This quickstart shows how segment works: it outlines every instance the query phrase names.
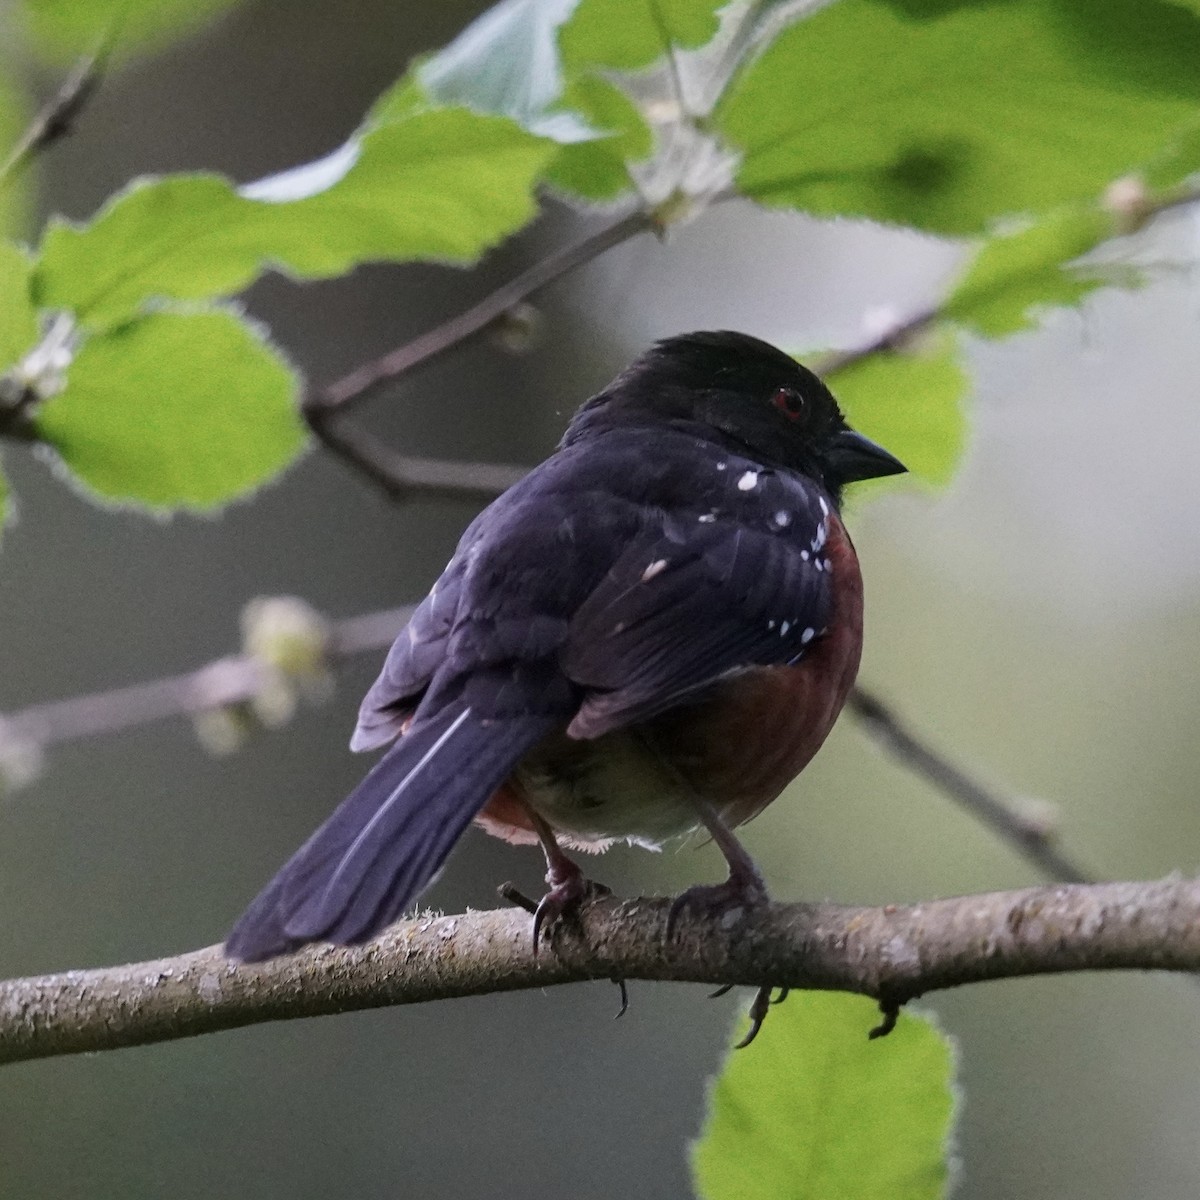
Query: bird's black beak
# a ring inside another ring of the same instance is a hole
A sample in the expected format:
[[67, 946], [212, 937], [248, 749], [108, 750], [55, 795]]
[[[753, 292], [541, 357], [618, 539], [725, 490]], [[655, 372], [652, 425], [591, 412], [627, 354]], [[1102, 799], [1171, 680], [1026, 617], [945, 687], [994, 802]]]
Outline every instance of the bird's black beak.
[[847, 483], [904, 473], [908, 470], [901, 462], [886, 450], [857, 431], [846, 429], [836, 434], [831, 440], [825, 453], [826, 462], [841, 482]]

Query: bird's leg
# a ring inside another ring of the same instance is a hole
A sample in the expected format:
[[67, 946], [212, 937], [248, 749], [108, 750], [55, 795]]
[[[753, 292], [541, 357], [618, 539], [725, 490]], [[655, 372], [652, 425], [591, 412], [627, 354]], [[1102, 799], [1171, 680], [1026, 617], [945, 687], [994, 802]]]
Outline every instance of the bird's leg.
[[[667, 928], [668, 941], [674, 936], [677, 919], [685, 910], [718, 920], [737, 909], [750, 909], [768, 902], [766, 885], [755, 863], [712, 805], [693, 793], [691, 800], [702, 823], [725, 858], [729, 867], [729, 877], [724, 883], [716, 885], [697, 885], [688, 889], [675, 899], [668, 913]], [[759, 1033], [771, 1003], [772, 987], [760, 987], [757, 992], [749, 1010], [751, 1025], [749, 1032], [737, 1045], [738, 1050], [748, 1046]], [[713, 998], [726, 994], [731, 984], [713, 992]], [[786, 997], [787, 989], [781, 989], [779, 1002]]]
[[679, 916], [686, 910], [698, 915], [720, 918], [733, 909], [758, 907], [768, 901], [766, 885], [755, 863], [712, 805], [694, 793], [689, 797], [702, 823], [725, 858], [729, 868], [729, 876], [724, 883], [716, 885], [697, 885], [687, 889], [674, 901], [668, 914], [667, 938], [673, 938]]
[[545, 879], [549, 889], [535, 908], [533, 927], [533, 950], [536, 958], [543, 926], [548, 928], [568, 915], [592, 893], [608, 893], [609, 889], [587, 880], [581, 868], [563, 852], [550, 825], [527, 803], [523, 802], [546, 858], [547, 868]]

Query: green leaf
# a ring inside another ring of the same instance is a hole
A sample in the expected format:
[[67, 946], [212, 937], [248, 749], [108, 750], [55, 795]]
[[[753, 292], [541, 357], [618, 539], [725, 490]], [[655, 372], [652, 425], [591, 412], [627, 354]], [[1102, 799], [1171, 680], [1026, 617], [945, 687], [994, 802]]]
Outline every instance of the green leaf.
[[[303, 278], [329, 277], [371, 260], [437, 260], [469, 264], [491, 245], [526, 223], [536, 211], [532, 190], [555, 145], [531, 135], [508, 120], [455, 109], [417, 113], [370, 130], [348, 156], [350, 169], [332, 174], [328, 187], [288, 190], [295, 178], [278, 177], [239, 191], [220, 176], [196, 174], [141, 181], [116, 197], [86, 226], [52, 221], [44, 239], [34, 292], [42, 306], [72, 309], [83, 323], [102, 328], [127, 318], [153, 299], [194, 300], [226, 295], [244, 288], [268, 265]], [[266, 198], [297, 193], [303, 198], [287, 201]]]
[[[944, 335], [914, 351], [873, 354], [828, 375], [828, 380], [850, 424], [897, 456], [907, 466], [909, 474], [934, 486], [944, 486], [953, 478], [966, 444], [965, 398], [969, 390], [969, 380], [959, 360], [957, 343], [951, 336]], [[866, 485], [857, 485], [856, 491], [860, 494]]]
[[483, 251], [528, 222], [537, 211], [532, 189], [555, 148], [552, 142], [531, 135], [508, 119], [453, 109], [415, 113], [408, 119], [376, 127], [363, 136], [360, 157], [342, 180], [328, 190], [295, 203], [271, 205], [279, 215], [274, 220], [257, 215], [268, 228], [268, 255], [277, 259], [289, 270], [306, 277], [340, 274], [359, 262], [371, 260], [436, 260], [464, 264], [474, 262]]
[[1111, 180], [1146, 162], [1176, 130], [1193, 123], [1200, 103], [1200, 16], [1164, 0], [843, 0], [786, 29], [732, 87], [716, 113], [716, 129], [745, 154], [736, 180], [743, 193], [765, 203], [834, 215], [859, 215], [946, 233], [977, 233], [1000, 215], [1036, 211], [1099, 195]]
[[653, 138], [639, 110], [626, 93], [613, 84], [595, 75], [588, 75], [573, 81], [564, 92], [562, 102], [585, 118], [591, 127], [604, 132], [603, 137], [561, 146], [547, 173], [550, 181], [564, 190], [594, 200], [610, 200], [630, 189], [631, 181], [627, 165], [649, 155], [653, 147]]
[[138, 180], [114, 197], [88, 225], [78, 225], [53, 217], [44, 236], [35, 277], [35, 296], [44, 307], [72, 309], [81, 321], [99, 326], [128, 318], [149, 298], [197, 299], [234, 292], [250, 283], [263, 263], [265, 232], [251, 223], [259, 208], [242, 199], [227, 180], [216, 176], [195, 174]]
[[693, 1154], [693, 1175], [702, 1200], [931, 1200], [945, 1195], [949, 1183], [948, 1148], [954, 1118], [953, 1046], [927, 1019], [904, 1012], [890, 1036], [869, 1042], [866, 1033], [878, 1021], [875, 1006], [865, 998], [838, 993], [802, 992], [774, 1010], [752, 1048], [731, 1053], [712, 1090], [708, 1121]]
[[118, 52], [152, 49], [193, 31], [234, 4], [236, 0], [25, 0], [24, 14], [34, 39], [44, 55], [59, 60], [92, 50], [101, 39], [115, 32]]
[[668, 47], [695, 48], [708, 43], [718, 31], [717, 13], [729, 0], [580, 0], [574, 14], [560, 30], [559, 41], [564, 61], [571, 75], [597, 67], [635, 69], [647, 66], [664, 55]]
[[87, 340], [69, 370], [66, 390], [45, 403], [37, 416], [38, 431], [54, 447], [71, 473], [91, 491], [106, 499], [153, 509], [212, 510], [269, 480], [295, 458], [306, 440], [296, 407], [297, 379], [293, 371], [247, 323], [230, 311], [214, 310], [194, 313], [156, 313]]
[[30, 295], [31, 259], [20, 247], [10, 242], [0, 241], [0, 374], [20, 360], [38, 342], [39, 332], [38, 314]]
[[984, 336], [997, 338], [1036, 326], [1039, 312], [1050, 306], [1075, 306], [1089, 293], [1108, 284], [1138, 282], [1127, 269], [1117, 274], [1098, 266], [1085, 271], [1070, 265], [1113, 234], [1113, 216], [1095, 208], [1062, 212], [1018, 232], [990, 239], [982, 245], [942, 309], [945, 318]]

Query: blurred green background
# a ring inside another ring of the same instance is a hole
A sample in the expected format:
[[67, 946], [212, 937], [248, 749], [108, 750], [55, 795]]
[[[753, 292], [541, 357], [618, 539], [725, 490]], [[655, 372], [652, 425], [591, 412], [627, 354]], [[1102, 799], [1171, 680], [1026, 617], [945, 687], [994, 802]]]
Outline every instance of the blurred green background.
[[[1200, 366], [1193, 216], [1162, 222], [1154, 251], [1173, 268], [1142, 293], [1104, 293], [1031, 335], [973, 348], [972, 446], [963, 472], [944, 496], [905, 490], [850, 510], [870, 592], [864, 681], [890, 699], [940, 747], [1014, 793], [1055, 802], [1067, 846], [1100, 875], [1130, 879], [1197, 867], [1200, 811], [1194, 802], [1200, 593]], [[616, 989], [602, 984], [253, 1028], [144, 1050], [8, 1066], [0, 1082], [0, 1195], [17, 1198], [136, 1197], [688, 1197], [685, 1145], [699, 1127], [705, 1086], [746, 999], [709, 1002], [699, 987], [632, 985], [630, 1013], [614, 1024]], [[5, 455], [22, 508], [2, 547], [0, 710], [188, 668], [233, 648], [241, 605], [254, 594], [297, 593], [334, 617], [412, 601], [432, 582], [472, 510], [424, 500], [394, 508], [317, 452], [256, 498], [213, 520], [151, 521], [77, 500], [25, 453]], [[37, 784], [0, 801], [0, 972], [7, 976], [141, 959], [210, 943], [365, 768], [344, 749], [359, 696], [378, 665], [366, 659], [346, 675], [333, 701], [222, 760], [206, 755], [184, 722], [57, 750]], [[736, 204], [714, 211], [660, 245], [646, 237], [593, 264], [548, 296], [540, 349], [515, 359], [484, 343], [454, 356], [375, 409], [374, 425], [408, 453], [532, 463], [551, 449], [570, 410], [653, 337], [694, 327], [738, 327], [792, 347], [852, 344], [874, 323], [936, 299], [959, 253], [933, 240], [848, 222], [825, 224]], [[929, 1000], [962, 1045], [961, 1195], [986, 1200], [1195, 1196], [1200, 1190], [1200, 989], [1186, 979], [1108, 975], [990, 985]], [[206, 166], [248, 181], [335, 147], [412, 54], [444, 44], [482, 5], [258, 0], [117, 71], [73, 136], [42, 162], [31, 208], [83, 218], [132, 176]], [[969, 818], [876, 752], [848, 718], [804, 778], [745, 834], [779, 897], [898, 901], [1034, 882], [1031, 871]], [[349, 279], [302, 288], [272, 277], [247, 298], [297, 363], [318, 382], [433, 325], [571, 234], [573, 217], [556, 210], [472, 274], [426, 267], [362, 269]], [[539, 886], [539, 855], [470, 834], [428, 900], [446, 910], [493, 905], [497, 881]], [[595, 869], [616, 890], [665, 892], [721, 872], [715, 853], [690, 846], [660, 856], [614, 850]], [[0, 9], [6, 84], [44, 96], [60, 76], [27, 53], [16, 8]]]

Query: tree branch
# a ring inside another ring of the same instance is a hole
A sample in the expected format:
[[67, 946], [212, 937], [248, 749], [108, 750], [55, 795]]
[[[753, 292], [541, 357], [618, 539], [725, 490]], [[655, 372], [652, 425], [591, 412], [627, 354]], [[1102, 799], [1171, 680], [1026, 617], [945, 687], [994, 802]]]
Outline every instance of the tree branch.
[[850, 695], [847, 706], [859, 718], [867, 732], [890, 756], [954, 801], [998, 835], [1050, 879], [1072, 883], [1089, 883], [1091, 879], [1078, 864], [1054, 845], [1054, 829], [1046, 822], [1022, 812], [1017, 803], [983, 784], [934, 750], [914, 733], [897, 713], [871, 692], [858, 685]]
[[408, 458], [395, 454], [386, 444], [347, 422], [346, 413], [385, 385], [409, 374], [468, 342], [549, 285], [613, 247], [656, 226], [653, 216], [639, 209], [539, 261], [471, 307], [393, 351], [360, 366], [324, 388], [310, 390], [300, 405], [310, 429], [324, 447], [385, 491], [393, 499], [406, 499], [416, 491], [443, 496], [490, 498], [515, 482], [524, 472], [515, 467]]
[[613, 247], [655, 226], [653, 216], [639, 209], [575, 243], [545, 257], [471, 307], [398, 348], [359, 367], [305, 399], [305, 408], [325, 412], [343, 410], [366, 399], [383, 385], [404, 376], [464, 344], [538, 292]]
[[665, 942], [668, 898], [596, 899], [584, 906], [577, 923], [559, 930], [553, 947], [534, 957], [528, 915], [515, 909], [417, 918], [398, 923], [376, 941], [355, 949], [318, 946], [259, 965], [237, 965], [223, 958], [221, 947], [125, 966], [0, 982], [0, 1063], [170, 1040], [268, 1021], [601, 979], [669, 981], [850, 991], [875, 997], [887, 1013], [924, 992], [990, 980], [1086, 970], [1200, 970], [1200, 882], [1170, 879], [1158, 882], [1054, 886], [878, 908], [814, 904], [772, 904], [731, 924], [681, 917], [676, 939]]
[[639, 209], [536, 263], [471, 307], [394, 350], [357, 367], [335, 382], [309, 391], [299, 405], [309, 428], [323, 446], [395, 500], [406, 500], [418, 492], [432, 496], [490, 500], [522, 477], [523, 468], [403, 457], [382, 441], [346, 420], [349, 409], [375, 394], [378, 390], [472, 340], [532, 296], [606, 251], [654, 227], [654, 217]]
[[[40, 751], [55, 744], [108, 734], [178, 716], [187, 716], [251, 702], [270, 680], [272, 665], [251, 654], [225, 656], [194, 670], [133, 685], [39, 704], [0, 717], [0, 751], [7, 746], [27, 747]], [[336, 666], [364, 652], [388, 647], [413, 611], [410, 605], [346, 619], [331, 625], [325, 633], [322, 655], [325, 666]]]
[[408, 457], [399, 454], [386, 443], [345, 419], [341, 414], [305, 408], [305, 416], [310, 428], [325, 447], [382, 490], [394, 501], [406, 500], [417, 494], [433, 498], [490, 501], [528, 473], [528, 468], [510, 465]]
[[52, 98], [36, 115], [0, 167], [0, 186], [14, 178], [38, 156], [72, 131], [81, 114], [94, 95], [102, 79], [107, 59], [108, 45], [107, 38], [98, 50], [80, 60]]

